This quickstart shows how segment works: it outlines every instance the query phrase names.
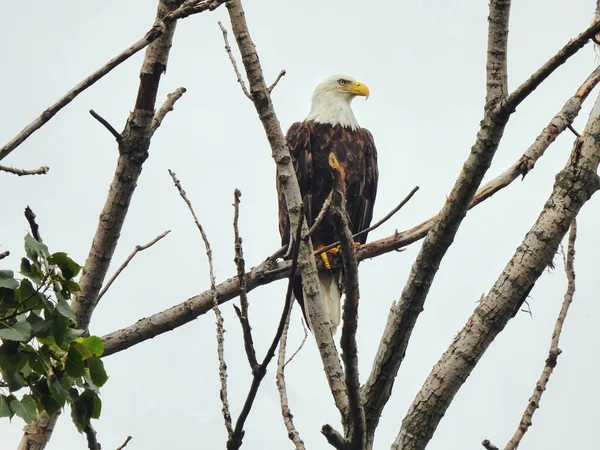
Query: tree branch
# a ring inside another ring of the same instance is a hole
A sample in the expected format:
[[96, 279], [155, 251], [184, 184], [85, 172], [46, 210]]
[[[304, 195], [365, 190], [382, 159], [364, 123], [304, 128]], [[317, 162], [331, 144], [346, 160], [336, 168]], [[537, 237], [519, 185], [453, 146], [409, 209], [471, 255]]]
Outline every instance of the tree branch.
[[[253, 103], [264, 128], [277, 168], [277, 180], [284, 195], [289, 215], [291, 229], [296, 229], [299, 222], [303, 224], [302, 235], [306, 235], [308, 228], [299, 214], [302, 201], [298, 183], [293, 165], [281, 127], [276, 115], [264, 77], [257, 52], [246, 23], [245, 14], [240, 0], [229, 0], [227, 5], [233, 32], [240, 51], [248, 80]], [[321, 295], [315, 259], [313, 255], [312, 243], [303, 241], [300, 246], [298, 267], [303, 280], [303, 291], [305, 303], [328, 382], [336, 405], [342, 417], [346, 416], [348, 403], [341, 365], [331, 332], [328, 314]]]
[[286, 70], [284, 69], [285, 70], [281, 70], [274, 82], [268, 87], [268, 92], [271, 93], [277, 85], [281, 78], [286, 75]]
[[186, 87], [181, 87], [170, 93], [167, 96], [167, 98], [163, 104], [158, 110], [155, 114], [152, 122], [151, 129], [151, 133], [154, 134], [154, 133], [162, 123], [167, 113], [173, 111], [175, 103], [181, 98], [186, 91]]
[[208, 238], [202, 226], [199, 221], [191, 203], [176, 174], [169, 169], [168, 171], [181, 197], [186, 204], [202, 237], [205, 246], [208, 262], [210, 279], [211, 293], [213, 304], [213, 310], [216, 316], [217, 338], [217, 350], [219, 362], [219, 376], [221, 385], [220, 390], [220, 396], [222, 404], [222, 412], [224, 419], [226, 429], [230, 438], [233, 434], [232, 421], [228, 402], [227, 383], [227, 366], [224, 359], [224, 322], [219, 307], [216, 290], [213, 264], [212, 251]]
[[568, 248], [567, 255], [564, 259], [565, 270], [567, 278], [568, 284], [561, 309], [557, 318], [551, 340], [550, 350], [541, 375], [528, 402], [516, 432], [506, 446], [504, 450], [515, 450], [519, 445], [524, 435], [532, 424], [532, 419], [535, 412], [539, 405], [543, 392], [545, 391], [551, 375], [557, 363], [557, 359], [561, 352], [558, 346], [563, 326], [565, 320], [575, 292], [575, 272], [574, 268], [575, 246], [577, 231], [576, 219], [573, 219], [568, 240]]
[[483, 441], [482, 442], [482, 446], [487, 450], [499, 450], [499, 448], [494, 445], [488, 440], [487, 439]]
[[91, 450], [101, 450], [101, 446], [99, 442], [97, 440], [97, 434], [94, 428], [90, 425], [86, 426], [84, 430], [83, 429], [88, 445], [88, 449]]
[[1, 260], [9, 256], [10, 254], [10, 252], [8, 251], [3, 251], [5, 252], [0, 252], [0, 260]]
[[14, 174], [19, 176], [36, 175], [40, 175], [47, 174], [50, 168], [47, 166], [43, 166], [37, 169], [30, 170], [14, 168], [12, 167], [0, 165], [0, 171], [9, 173]]
[[237, 188], [234, 192], [234, 218], [233, 222], [235, 255], [234, 261], [236, 265], [238, 278], [240, 287], [240, 297], [241, 311], [235, 304], [234, 307], [241, 324], [243, 332], [244, 345], [248, 360], [252, 371], [256, 370], [258, 366], [249, 320], [248, 311], [248, 303], [246, 290], [245, 273], [245, 261], [243, 256], [242, 239], [239, 234], [238, 222], [239, 218], [239, 208], [241, 193]]
[[225, 49], [229, 57], [230, 61], [232, 65], [238, 81], [244, 94], [248, 99], [252, 100], [252, 96], [250, 94], [243, 78], [238, 68], [237, 63], [234, 56], [233, 56], [231, 47], [228, 40], [228, 33], [227, 29], [226, 29], [219, 20], [218, 24], [222, 32], [225, 45]]
[[583, 205], [600, 187], [600, 181], [597, 172], [600, 161], [600, 144], [596, 138], [600, 133], [600, 117], [593, 113], [581, 138], [576, 141], [567, 165], [557, 176], [552, 193], [538, 218], [488, 294], [480, 300], [474, 312], [432, 371], [410, 407], [392, 449], [411, 450], [425, 448], [452, 400], [490, 344], [520, 309], [537, 280], [552, 261], [560, 242]]
[[276, 383], [280, 397], [281, 410], [284, 423], [286, 427], [288, 438], [294, 443], [296, 450], [305, 450], [304, 442], [300, 437], [299, 433], [294, 425], [293, 418], [289, 405], [285, 377], [285, 368], [287, 364], [303, 346], [306, 340], [308, 334], [305, 326], [304, 329], [304, 338], [299, 348], [290, 358], [286, 363], [285, 360], [287, 340], [287, 337], [293, 304], [292, 303], [287, 316], [279, 344], [279, 350], [277, 364]]
[[117, 448], [116, 450], [123, 450], [132, 439], [132, 437], [130, 436], [128, 436], [122, 445]]
[[100, 300], [118, 277], [131, 261], [138, 253], [152, 246], [156, 243], [162, 239], [171, 232], [171, 230], [167, 230], [156, 237], [145, 245], [137, 245], [134, 249], [109, 280], [106, 284], [101, 290], [98, 295], [98, 303]]
[[488, 31], [486, 73], [487, 77], [486, 84], [486, 107], [490, 107], [505, 99], [508, 93], [507, 54], [507, 49], [509, 25], [509, 20], [511, 0], [491, 0], [488, 19], [489, 26]]
[[119, 144], [122, 138], [122, 137], [110, 123], [105, 119], [93, 110], [91, 108], [89, 111], [90, 115], [91, 115], [111, 133]]
[[348, 423], [346, 437], [350, 443], [349, 448], [357, 450], [363, 450], [366, 437], [365, 415], [360, 392], [360, 384], [358, 368], [358, 353], [356, 339], [358, 320], [359, 290], [358, 275], [358, 263], [356, 259], [352, 234], [349, 228], [346, 209], [345, 188], [345, 175], [334, 154], [330, 153], [329, 160], [333, 179], [332, 200], [331, 211], [335, 230], [339, 239], [343, 261], [345, 298], [343, 312], [343, 324], [340, 344], [345, 370], [345, 383], [348, 391], [349, 409]]
[[9, 154], [31, 135], [45, 124], [55, 115], [72, 101], [81, 93], [103, 77], [120, 64], [161, 37], [166, 33], [173, 29], [174, 22], [185, 17], [208, 10], [214, 10], [227, 0], [209, 0], [203, 1], [195, 0], [179, 1], [181, 5], [178, 9], [171, 8], [168, 13], [159, 18], [143, 38], [123, 51], [74, 87], [55, 103], [49, 107], [36, 119], [28, 125], [17, 135], [0, 149], [0, 161]]

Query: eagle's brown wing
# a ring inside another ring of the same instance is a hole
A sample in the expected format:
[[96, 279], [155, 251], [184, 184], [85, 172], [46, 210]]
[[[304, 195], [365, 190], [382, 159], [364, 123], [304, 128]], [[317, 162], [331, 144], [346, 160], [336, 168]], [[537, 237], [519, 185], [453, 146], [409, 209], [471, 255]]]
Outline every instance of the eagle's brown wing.
[[[306, 195], [311, 190], [312, 180], [311, 124], [307, 122], [295, 122], [289, 129], [286, 135], [286, 139], [293, 162], [296, 175], [302, 195]], [[281, 183], [278, 178], [276, 182], [278, 195], [279, 215], [279, 229], [283, 246], [287, 246], [290, 241], [290, 228], [288, 211], [281, 185]], [[312, 224], [310, 206], [311, 203], [309, 198], [306, 214], [309, 224]]]
[[[366, 129], [358, 129], [357, 132], [359, 147], [362, 147], [364, 154], [364, 172], [358, 176], [362, 176], [362, 192], [359, 200], [352, 205], [348, 204], [348, 212], [352, 227], [352, 233], [355, 234], [368, 228], [371, 224], [377, 191], [378, 177], [377, 152], [372, 134]], [[366, 243], [367, 233], [358, 237], [358, 241], [362, 244]]]

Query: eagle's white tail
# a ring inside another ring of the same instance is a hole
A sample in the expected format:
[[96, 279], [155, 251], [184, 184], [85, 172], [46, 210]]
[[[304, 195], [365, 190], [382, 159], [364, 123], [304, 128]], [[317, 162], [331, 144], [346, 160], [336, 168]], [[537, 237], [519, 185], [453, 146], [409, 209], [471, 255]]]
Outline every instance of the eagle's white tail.
[[332, 273], [328, 272], [321, 272], [318, 274], [320, 283], [321, 290], [328, 314], [329, 315], [330, 325], [332, 332], [334, 335], [341, 321], [341, 295], [340, 291], [341, 271]]

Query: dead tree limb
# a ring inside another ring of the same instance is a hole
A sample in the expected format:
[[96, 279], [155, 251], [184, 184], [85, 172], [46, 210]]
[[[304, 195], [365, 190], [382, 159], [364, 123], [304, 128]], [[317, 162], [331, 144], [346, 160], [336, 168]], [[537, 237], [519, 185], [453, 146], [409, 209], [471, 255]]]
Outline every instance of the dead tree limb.
[[99, 80], [120, 64], [158, 39], [173, 28], [173, 24], [179, 19], [208, 10], [214, 10], [227, 0], [190, 0], [182, 1], [165, 2], [165, 4], [179, 4], [180, 7], [172, 9], [166, 14], [158, 18], [152, 28], [137, 42], [126, 49], [78, 84], [55, 103], [46, 109], [43, 113], [0, 149], [0, 161], [8, 155], [32, 134], [44, 125], [55, 115], [72, 101], [80, 94]]
[[[247, 25], [241, 0], [229, 0], [226, 5], [229, 13], [233, 32], [240, 51], [248, 80], [253, 103], [265, 130], [277, 168], [277, 180], [281, 186], [289, 212], [291, 229], [296, 229], [299, 223], [303, 224], [302, 235], [306, 235], [308, 228], [299, 213], [302, 200], [298, 183], [289, 151], [266, 84], [258, 55]], [[348, 399], [339, 357], [331, 332], [327, 311], [321, 295], [315, 259], [313, 255], [312, 243], [303, 241], [300, 246], [299, 255], [299, 271], [302, 276], [304, 297], [306, 306], [331, 392], [344, 424], [347, 415]]]
[[292, 354], [287, 362], [285, 360], [287, 341], [287, 337], [293, 304], [292, 302], [279, 343], [279, 349], [277, 365], [276, 383], [280, 397], [281, 410], [284, 423], [286, 427], [288, 438], [294, 443], [296, 450], [305, 450], [305, 445], [293, 421], [293, 416], [290, 410], [285, 378], [285, 367], [294, 357], [304, 344], [308, 335], [306, 328], [304, 326], [304, 337], [298, 349]]
[[236, 265], [238, 279], [240, 283], [240, 301], [241, 309], [234, 305], [236, 313], [240, 321], [243, 333], [244, 346], [251, 370], [253, 371], [257, 369], [258, 363], [254, 346], [248, 312], [249, 307], [247, 297], [245, 277], [245, 262], [243, 254], [242, 239], [239, 232], [239, 208], [241, 195], [241, 191], [235, 188], [234, 195], [234, 217], [233, 221], [234, 235], [234, 248], [235, 254], [234, 261]]
[[98, 303], [107, 291], [117, 278], [128, 265], [135, 256], [140, 252], [147, 249], [155, 244], [162, 239], [172, 231], [167, 229], [166, 231], [157, 236], [152, 240], [146, 244], [142, 245], [137, 245], [134, 249], [109, 280], [104, 286], [101, 290], [98, 295]]
[[217, 297], [213, 263], [212, 250], [206, 233], [199, 220], [187, 195], [175, 173], [169, 169], [168, 171], [181, 197], [186, 204], [194, 220], [196, 226], [202, 237], [205, 247], [209, 268], [210, 283], [212, 296], [213, 310], [216, 316], [217, 348], [217, 352], [219, 363], [220, 395], [222, 406], [222, 413], [227, 432], [230, 439], [233, 435], [232, 421], [230, 411], [228, 399], [227, 380], [227, 367], [224, 357], [224, 321], [219, 308]]
[[519, 445], [523, 437], [531, 425], [533, 416], [535, 412], [539, 407], [540, 401], [555, 367], [561, 351], [558, 346], [564, 323], [574, 296], [575, 290], [575, 272], [574, 268], [575, 244], [577, 233], [577, 228], [576, 219], [573, 219], [569, 236], [567, 254], [564, 258], [565, 271], [568, 283], [562, 306], [556, 321], [551, 340], [550, 350], [541, 375], [537, 382], [532, 395], [523, 414], [518, 427], [513, 436], [503, 450], [515, 450]]
[[329, 157], [329, 164], [331, 168], [334, 183], [331, 195], [332, 200], [330, 208], [335, 230], [340, 242], [344, 271], [344, 283], [345, 297], [343, 309], [343, 323], [340, 344], [345, 372], [345, 382], [348, 390], [349, 408], [348, 423], [345, 437], [349, 444], [348, 448], [354, 450], [362, 450], [365, 444], [366, 434], [365, 414], [360, 393], [360, 384], [358, 366], [358, 352], [356, 338], [358, 323], [359, 290], [358, 275], [358, 263], [356, 259], [353, 237], [349, 227], [346, 209], [345, 175], [334, 154], [332, 152]]
[[151, 127], [151, 132], [154, 133], [162, 123], [165, 117], [169, 112], [173, 111], [175, 103], [181, 98], [186, 91], [186, 87], [181, 87], [170, 93], [167, 96], [167, 98], [163, 104], [156, 112], [153, 119]]
[[0, 172], [4, 172], [9, 173], [20, 176], [36, 175], [40, 175], [47, 174], [50, 169], [48, 166], [43, 166], [36, 169], [30, 170], [24, 169], [20, 169], [12, 167], [0, 165]]
[[433, 369], [410, 407], [392, 448], [407, 450], [424, 449], [454, 397], [491, 343], [520, 309], [537, 280], [552, 260], [564, 235], [582, 207], [600, 187], [600, 181], [597, 172], [600, 161], [600, 116], [596, 113], [591, 116], [581, 138], [577, 139], [565, 168], [557, 175], [552, 193], [536, 222], [530, 230], [488, 294], [481, 299], [471, 317]]

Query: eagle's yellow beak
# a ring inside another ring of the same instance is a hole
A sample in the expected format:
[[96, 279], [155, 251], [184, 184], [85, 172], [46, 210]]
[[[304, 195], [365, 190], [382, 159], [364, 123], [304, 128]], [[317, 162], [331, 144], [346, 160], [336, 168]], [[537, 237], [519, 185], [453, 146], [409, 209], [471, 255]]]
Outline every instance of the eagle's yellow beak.
[[357, 81], [353, 83], [346, 86], [344, 90], [355, 95], [364, 96], [368, 98], [370, 94], [369, 88], [364, 84]]

